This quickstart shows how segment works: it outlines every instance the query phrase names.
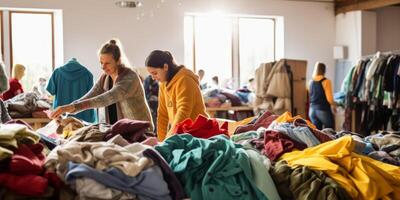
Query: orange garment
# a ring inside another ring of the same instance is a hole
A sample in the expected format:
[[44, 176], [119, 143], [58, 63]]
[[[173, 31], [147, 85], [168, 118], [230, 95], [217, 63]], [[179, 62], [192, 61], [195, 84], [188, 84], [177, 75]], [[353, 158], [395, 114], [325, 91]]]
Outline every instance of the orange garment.
[[[286, 112], [281, 115], [276, 119], [275, 118], [275, 122], [280, 123], [292, 123], [297, 119], [303, 119], [300, 115], [299, 115], [292, 117], [292, 116], [291, 112], [287, 112], [289, 111]], [[313, 124], [309, 121], [304, 119], [306, 122], [309, 127], [313, 129], [316, 129], [315, 125]]]
[[181, 68], [168, 84], [166, 82], [160, 83], [159, 94], [159, 101], [157, 123], [157, 136], [160, 142], [175, 134], [171, 131], [174, 129], [175, 125], [187, 119], [195, 120], [198, 115], [203, 115], [208, 117], [202, 95], [201, 94], [198, 77], [191, 71], [185, 68]]

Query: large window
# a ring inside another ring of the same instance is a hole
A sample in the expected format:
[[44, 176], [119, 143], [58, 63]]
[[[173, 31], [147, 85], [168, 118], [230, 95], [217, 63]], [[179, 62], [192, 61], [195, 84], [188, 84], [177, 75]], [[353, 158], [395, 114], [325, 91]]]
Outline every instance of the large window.
[[245, 84], [250, 78], [254, 78], [254, 71], [259, 67], [260, 63], [263, 63], [275, 60], [275, 53], [274, 20], [270, 19], [239, 18], [239, 49], [240, 73], [240, 83]]
[[218, 76], [221, 84], [228, 80], [232, 80], [236, 86], [246, 84], [249, 79], [254, 77], [254, 71], [261, 63], [275, 60], [275, 19], [271, 18], [261, 17], [257, 18], [251, 17], [211, 15], [186, 15], [184, 20], [185, 65], [192, 68], [195, 72], [201, 69], [205, 70], [205, 78], [207, 82], [214, 76]]
[[24, 88], [27, 91], [31, 90], [34, 84], [37, 83], [38, 79], [42, 77], [47, 79], [51, 76], [52, 70], [54, 67], [54, 30], [53, 13], [22, 12], [10, 11], [9, 15], [10, 21], [10, 45], [11, 67], [15, 64], [21, 64], [26, 67], [25, 76], [21, 81]]

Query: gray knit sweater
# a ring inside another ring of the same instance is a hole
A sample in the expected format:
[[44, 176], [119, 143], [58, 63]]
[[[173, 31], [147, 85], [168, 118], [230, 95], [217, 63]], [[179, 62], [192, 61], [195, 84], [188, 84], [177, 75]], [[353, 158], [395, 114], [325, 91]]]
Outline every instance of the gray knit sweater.
[[[143, 86], [139, 77], [134, 71], [124, 66], [120, 66], [117, 80], [113, 86], [109, 91], [109, 80], [111, 77], [105, 74], [102, 75], [90, 91], [80, 99], [74, 103], [76, 112], [91, 108], [105, 107], [110, 105], [116, 103], [118, 120], [125, 118], [146, 121], [150, 122], [153, 131], [152, 117], [151, 116], [149, 107], [145, 98]], [[108, 112], [106, 112], [106, 120], [109, 122]]]

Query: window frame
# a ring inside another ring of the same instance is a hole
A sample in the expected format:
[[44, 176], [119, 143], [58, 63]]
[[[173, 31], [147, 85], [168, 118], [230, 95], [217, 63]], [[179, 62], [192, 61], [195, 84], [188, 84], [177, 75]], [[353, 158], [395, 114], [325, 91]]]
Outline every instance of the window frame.
[[52, 34], [51, 32], [52, 38], [52, 71], [54, 70], [55, 66], [55, 38], [54, 31], [55, 33], [54, 16], [54, 12], [43, 12], [37, 11], [39, 12], [33, 11], [16, 11], [10, 10], [9, 13], [9, 40], [10, 62], [10, 72], [12, 72], [13, 62], [13, 54], [12, 35], [12, 15], [13, 13], [28, 14], [49, 14], [51, 17], [51, 28]]
[[[237, 31], [236, 35], [237, 43], [237, 52], [238, 50], [237, 57], [238, 66], [237, 73], [238, 73], [237, 78], [237, 83], [239, 86], [241, 82], [240, 77], [240, 36], [240, 25], [239, 20], [242, 19], [263, 19], [272, 20], [274, 25], [273, 28], [273, 58], [275, 62], [277, 56], [276, 47], [277, 40], [276, 35], [276, 18], [270, 17], [252, 17], [242, 16], [238, 16], [236, 17], [237, 23], [237, 27], [236, 31]], [[233, 78], [235, 78], [234, 76]]]
[[[275, 17], [265, 16], [253, 16], [231, 15], [225, 16], [232, 19], [232, 43], [231, 41], [232, 49], [231, 55], [232, 63], [232, 77], [234, 81], [235, 87], [239, 87], [241, 82], [240, 77], [240, 34], [240, 22], [239, 24], [240, 19], [265, 19], [273, 21], [273, 59], [276, 60], [277, 56], [277, 47], [276, 49], [277, 41], [277, 20]], [[192, 67], [194, 72], [198, 71], [197, 70], [196, 61], [196, 35], [195, 31], [196, 27], [196, 17], [200, 17], [204, 15], [200, 14], [185, 14], [185, 17], [191, 17], [192, 23], [192, 53]]]

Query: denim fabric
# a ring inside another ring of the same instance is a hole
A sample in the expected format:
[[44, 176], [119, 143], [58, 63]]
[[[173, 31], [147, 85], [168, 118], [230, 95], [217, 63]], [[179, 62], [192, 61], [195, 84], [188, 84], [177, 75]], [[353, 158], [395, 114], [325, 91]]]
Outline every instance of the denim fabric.
[[332, 112], [330, 111], [317, 110], [312, 108], [310, 108], [309, 116], [312, 122], [317, 128], [317, 129], [321, 130], [324, 128], [334, 128], [334, 120]]

